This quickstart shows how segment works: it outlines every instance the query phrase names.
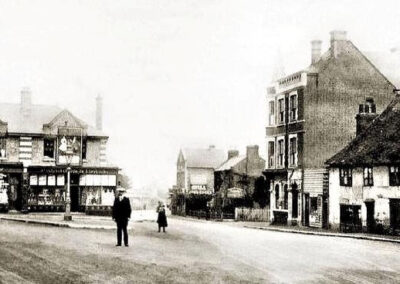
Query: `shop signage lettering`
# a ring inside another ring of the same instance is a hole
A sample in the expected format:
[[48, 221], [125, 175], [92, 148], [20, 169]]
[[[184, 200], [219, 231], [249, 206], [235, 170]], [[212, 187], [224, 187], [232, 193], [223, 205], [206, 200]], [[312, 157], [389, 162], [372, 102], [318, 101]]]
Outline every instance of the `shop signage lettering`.
[[[77, 174], [117, 174], [117, 170], [115, 169], [92, 169], [76, 168], [72, 168], [70, 173]], [[37, 169], [28, 169], [29, 172], [34, 173], [41, 173], [56, 174], [60, 174], [67, 173], [67, 169], [65, 168], [41, 168]]]

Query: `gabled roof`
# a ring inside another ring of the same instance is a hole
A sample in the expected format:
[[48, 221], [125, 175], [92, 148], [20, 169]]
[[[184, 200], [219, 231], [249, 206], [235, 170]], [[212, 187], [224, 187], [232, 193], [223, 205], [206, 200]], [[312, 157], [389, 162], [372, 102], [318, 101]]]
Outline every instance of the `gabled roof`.
[[400, 164], [400, 96], [398, 93], [394, 99], [382, 113], [381, 115], [374, 119], [370, 126], [353, 140], [341, 151], [325, 162], [330, 166], [344, 166], [381, 165]]
[[[0, 103], [0, 120], [8, 124], [8, 133], [35, 134], [43, 134], [43, 126], [52, 122], [57, 116], [66, 111], [56, 106], [52, 105], [45, 105], [31, 104], [29, 107], [29, 112], [25, 115], [21, 110], [21, 104], [4, 103]], [[96, 129], [90, 126], [87, 126], [87, 135], [92, 136], [106, 136], [103, 132]], [[77, 118], [76, 119], [83, 125], [87, 124]]]
[[241, 155], [239, 156], [233, 157], [224, 162], [223, 164], [216, 169], [216, 171], [221, 171], [230, 170], [230, 169], [238, 164], [243, 161], [246, 157], [245, 155]]
[[182, 149], [182, 153], [187, 167], [198, 168], [212, 168], [214, 169], [221, 165], [226, 159], [226, 153], [222, 150], [216, 149], [211, 147], [207, 149], [198, 149], [188, 148]]

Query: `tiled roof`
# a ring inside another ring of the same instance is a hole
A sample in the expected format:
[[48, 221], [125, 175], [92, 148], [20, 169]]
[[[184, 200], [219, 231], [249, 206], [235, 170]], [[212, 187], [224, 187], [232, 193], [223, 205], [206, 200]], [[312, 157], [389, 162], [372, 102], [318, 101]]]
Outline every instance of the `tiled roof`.
[[245, 155], [241, 155], [232, 158], [223, 163], [221, 166], [216, 169], [216, 171], [222, 171], [229, 170], [245, 159], [246, 159], [246, 157]]
[[196, 149], [186, 148], [182, 150], [182, 153], [186, 162], [187, 167], [204, 168], [212, 168], [214, 169], [221, 165], [226, 159], [226, 153], [222, 150], [217, 149], [213, 148], [203, 149]]
[[[43, 125], [51, 122], [57, 115], [63, 111], [62, 109], [56, 106], [50, 105], [38, 105], [34, 104], [30, 105], [29, 114], [25, 115], [22, 113], [20, 104], [2, 103], [0, 105], [0, 120], [8, 124], [8, 132], [11, 133], [36, 134], [43, 134]], [[87, 131], [87, 135], [92, 136], [106, 136], [103, 132], [96, 129], [88, 125]], [[83, 125], [87, 125], [80, 120], [79, 120]]]
[[383, 112], [383, 113], [373, 120], [370, 126], [353, 140], [341, 151], [328, 160], [326, 163], [331, 166], [381, 165], [400, 164], [400, 96], [398, 93], [394, 99]]

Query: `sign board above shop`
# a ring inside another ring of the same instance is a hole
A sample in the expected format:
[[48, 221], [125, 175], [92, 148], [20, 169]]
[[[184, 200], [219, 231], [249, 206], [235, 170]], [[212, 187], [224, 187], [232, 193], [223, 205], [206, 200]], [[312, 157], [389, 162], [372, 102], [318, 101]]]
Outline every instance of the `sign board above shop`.
[[[114, 175], [118, 174], [118, 169], [116, 168], [76, 168], [72, 167], [71, 169], [71, 173], [74, 174], [86, 174], [105, 175], [109, 174], [108, 175], [112, 174]], [[67, 168], [65, 167], [29, 167], [28, 170], [29, 173], [42, 174], [40, 173], [47, 174], [66, 174], [67, 172]]]

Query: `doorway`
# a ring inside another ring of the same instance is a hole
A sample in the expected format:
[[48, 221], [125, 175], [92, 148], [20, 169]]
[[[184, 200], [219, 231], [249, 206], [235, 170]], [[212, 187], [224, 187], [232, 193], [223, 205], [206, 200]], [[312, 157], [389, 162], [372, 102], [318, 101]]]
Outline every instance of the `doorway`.
[[398, 233], [400, 229], [400, 199], [390, 199], [389, 205], [390, 207], [390, 225], [394, 233]]
[[310, 198], [309, 193], [305, 193], [307, 194], [304, 194], [304, 226], [309, 226], [309, 222], [310, 206]]
[[71, 186], [70, 189], [71, 206], [71, 210], [72, 212], [76, 212], [79, 211], [79, 187], [75, 186]]
[[375, 231], [375, 220], [374, 216], [375, 202], [373, 201], [367, 201], [365, 202], [367, 214], [367, 232], [371, 233]]
[[8, 193], [7, 191], [8, 196], [9, 206], [10, 210], [21, 210], [22, 208], [22, 200], [21, 179], [21, 175], [10, 174], [8, 177], [8, 184], [9, 182], [8, 189]]
[[295, 184], [293, 185], [292, 186], [292, 218], [298, 218], [298, 196], [297, 185]]
[[328, 204], [328, 198], [325, 196], [323, 196], [322, 199], [323, 203], [322, 201], [322, 227], [326, 229], [328, 229]]

